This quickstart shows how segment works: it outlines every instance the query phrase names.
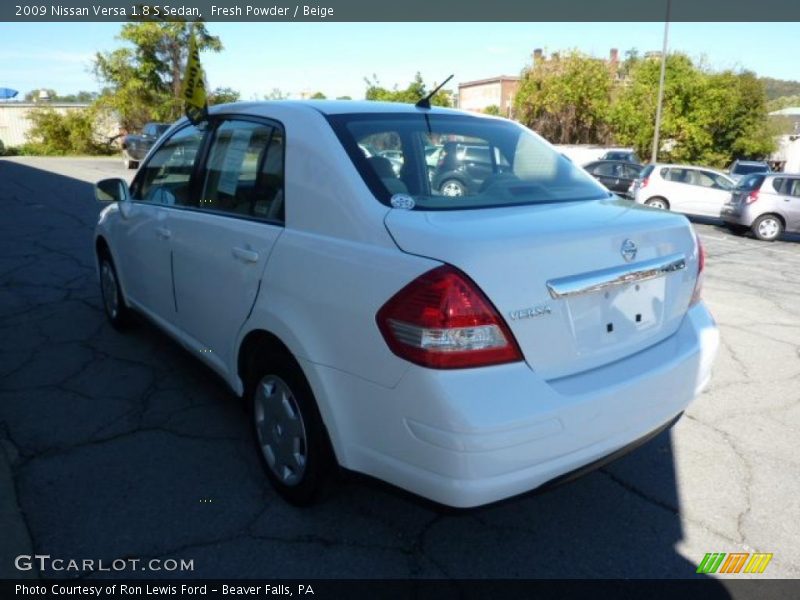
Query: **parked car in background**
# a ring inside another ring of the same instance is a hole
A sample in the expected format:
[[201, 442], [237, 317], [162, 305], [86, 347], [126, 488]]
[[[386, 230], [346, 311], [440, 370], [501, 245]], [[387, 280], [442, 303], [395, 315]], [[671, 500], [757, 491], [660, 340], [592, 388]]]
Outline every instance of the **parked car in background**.
[[604, 160], [621, 161], [638, 164], [642, 162], [633, 150], [611, 150], [604, 153], [599, 160]]
[[169, 127], [169, 124], [157, 123], [147, 123], [144, 127], [141, 134], [129, 134], [124, 137], [122, 143], [122, 151], [123, 161], [126, 168], [131, 169], [136, 168], [141, 160], [145, 157], [154, 144]]
[[758, 173], [744, 176], [731, 194], [730, 201], [722, 207], [720, 216], [728, 227], [736, 233], [744, 233], [749, 230], [759, 239], [765, 241], [773, 241], [779, 238], [784, 231], [800, 232], [800, 174], [788, 174], [784, 173], [766, 174]]
[[712, 217], [719, 217], [721, 208], [729, 199], [735, 184], [727, 175], [712, 169], [685, 165], [661, 164], [649, 164], [641, 172], [639, 178], [633, 183], [633, 195], [636, 202], [650, 207], [693, 215]]
[[638, 177], [645, 165], [636, 163], [618, 160], [598, 160], [585, 165], [582, 167], [611, 191], [621, 196], [632, 199], [631, 187], [633, 183]]
[[761, 173], [769, 173], [771, 170], [767, 162], [761, 161], [757, 161], [735, 160], [731, 165], [728, 171], [729, 176], [736, 182], [746, 175]]
[[431, 179], [432, 188], [446, 196], [461, 196], [477, 193], [486, 179], [493, 175], [499, 175], [509, 168], [509, 163], [502, 155], [497, 148], [491, 148], [487, 145], [470, 145], [453, 142], [446, 142], [441, 150], [437, 166]]
[[[317, 498], [339, 466], [376, 477], [440, 503], [466, 508], [500, 500], [618, 457], [671, 426], [710, 380], [719, 331], [701, 297], [704, 263], [703, 247], [684, 216], [626, 205], [528, 129], [516, 123], [448, 109], [376, 102], [272, 101], [211, 106], [208, 122], [196, 127], [183, 118], [156, 143], [129, 187], [122, 178], [98, 182], [95, 193], [107, 205], [99, 214], [94, 240], [103, 308], [112, 326], [122, 328], [134, 309], [150, 318], [223, 378], [246, 401], [255, 449], [275, 490], [293, 504], [309, 504]], [[484, 170], [470, 177], [463, 196], [447, 196], [430, 187], [424, 151], [434, 132], [454, 142], [452, 172], [472, 162]], [[366, 156], [361, 146], [387, 134], [402, 142], [404, 174], [396, 177], [384, 156]], [[492, 165], [508, 167], [490, 181]]]

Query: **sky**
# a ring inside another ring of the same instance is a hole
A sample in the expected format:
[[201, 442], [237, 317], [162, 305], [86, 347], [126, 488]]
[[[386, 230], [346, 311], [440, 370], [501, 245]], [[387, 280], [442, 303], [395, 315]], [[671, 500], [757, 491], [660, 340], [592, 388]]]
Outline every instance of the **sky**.
[[[406, 87], [418, 70], [428, 84], [456, 75], [447, 88], [455, 90], [458, 83], [500, 75], [516, 75], [531, 62], [532, 49], [542, 47], [547, 52], [575, 49], [599, 57], [607, 57], [612, 46], [619, 49], [621, 58], [626, 50], [635, 48], [642, 52], [661, 49], [664, 23], [211, 23], [207, 25], [212, 34], [220, 36], [225, 48], [220, 54], [203, 53], [201, 57], [209, 87], [230, 87], [240, 91], [243, 99], [260, 99], [276, 87], [292, 95], [320, 91], [330, 97], [345, 96], [362, 99], [366, 88], [364, 78], [376, 75], [382, 85]], [[82, 90], [97, 91], [101, 87], [90, 70], [94, 52], [112, 50], [121, 44], [115, 38], [122, 23], [0, 23], [0, 87], [9, 87], [24, 92], [45, 87], [64, 95]], [[796, 23], [671, 23], [669, 33], [669, 50], [684, 52], [715, 69], [749, 69], [761, 76], [800, 80], [800, 40]]]

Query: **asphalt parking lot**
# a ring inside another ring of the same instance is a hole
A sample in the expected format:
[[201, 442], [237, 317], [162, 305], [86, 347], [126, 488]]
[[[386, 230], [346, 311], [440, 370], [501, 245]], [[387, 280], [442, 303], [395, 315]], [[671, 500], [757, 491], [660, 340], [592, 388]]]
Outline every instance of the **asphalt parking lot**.
[[[303, 511], [284, 504], [272, 491], [261, 472], [241, 406], [218, 378], [153, 326], [143, 322], [125, 336], [112, 330], [103, 317], [92, 252], [92, 231], [98, 210], [89, 182], [108, 176], [129, 176], [118, 159], [0, 159], [0, 530], [0, 578], [37, 574], [14, 570], [14, 556], [36, 552], [66, 559], [179, 558], [194, 560], [194, 572], [168, 574], [206, 578], [256, 577], [625, 578], [691, 577], [707, 552], [773, 552], [766, 577], [800, 578], [800, 452], [800, 235], [769, 244], [734, 236], [710, 220], [695, 224], [708, 252], [704, 296], [721, 328], [722, 346], [710, 389], [696, 399], [678, 425], [627, 457], [568, 485], [473, 511], [444, 511], [379, 483], [346, 476], [324, 504]], [[163, 572], [131, 571], [124, 576], [163, 577]], [[98, 575], [45, 571], [41, 577]]]

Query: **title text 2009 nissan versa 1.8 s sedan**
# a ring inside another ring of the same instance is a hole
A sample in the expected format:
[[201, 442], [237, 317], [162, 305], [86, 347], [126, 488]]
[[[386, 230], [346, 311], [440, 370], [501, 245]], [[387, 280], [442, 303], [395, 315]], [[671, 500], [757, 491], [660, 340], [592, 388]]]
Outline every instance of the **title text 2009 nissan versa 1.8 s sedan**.
[[[118, 178], [97, 183], [97, 199], [111, 202], [100, 214], [95, 241], [103, 302], [111, 323], [120, 328], [134, 309], [153, 320], [221, 375], [246, 400], [267, 477], [283, 497], [295, 504], [312, 503], [338, 465], [373, 476], [447, 506], [472, 507], [522, 493], [619, 455], [671, 425], [708, 382], [719, 339], [716, 325], [700, 297], [704, 260], [703, 249], [685, 217], [620, 201], [535, 134], [514, 122], [444, 109], [385, 103], [287, 102], [225, 104], [211, 109], [210, 119], [197, 127], [180, 120], [153, 147], [130, 187]], [[449, 142], [486, 147], [494, 168], [476, 190], [450, 197], [431, 187], [424, 148]], [[367, 157], [360, 147], [402, 151], [399, 174], [381, 154]]]

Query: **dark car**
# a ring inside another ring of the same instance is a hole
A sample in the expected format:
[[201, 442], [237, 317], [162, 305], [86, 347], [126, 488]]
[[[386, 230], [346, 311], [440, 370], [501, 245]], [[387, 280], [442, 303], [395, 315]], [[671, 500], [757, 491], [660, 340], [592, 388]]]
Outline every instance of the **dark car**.
[[124, 165], [129, 169], [138, 167], [138, 163], [144, 158], [155, 143], [169, 127], [169, 124], [157, 123], [147, 123], [144, 127], [140, 135], [130, 134], [123, 139], [122, 146], [122, 153]]
[[638, 164], [642, 162], [633, 150], [609, 150], [598, 159], [601, 160], [620, 161]]
[[446, 196], [460, 196], [478, 193], [482, 184], [489, 176], [503, 173], [509, 169], [510, 165], [497, 148], [491, 148], [487, 145], [473, 145], [454, 142], [446, 142], [440, 153], [438, 163], [432, 177], [432, 189]]
[[599, 181], [607, 188], [611, 191], [623, 197], [633, 198], [629, 190], [634, 180], [638, 178], [645, 165], [619, 160], [599, 160], [586, 164], [583, 168]]
[[747, 175], [756, 174], [766, 174], [771, 172], [769, 164], [763, 161], [734, 160], [729, 169], [729, 176], [737, 182]]

